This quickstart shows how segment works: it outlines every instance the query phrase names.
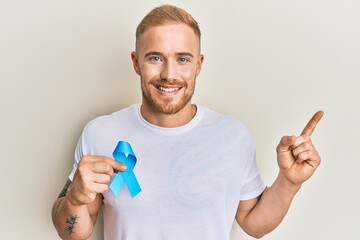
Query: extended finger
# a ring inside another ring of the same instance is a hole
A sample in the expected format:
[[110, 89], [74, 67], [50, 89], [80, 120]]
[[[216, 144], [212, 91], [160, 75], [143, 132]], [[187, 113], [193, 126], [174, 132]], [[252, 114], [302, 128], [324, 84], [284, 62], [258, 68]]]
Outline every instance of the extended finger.
[[126, 171], [126, 165], [113, 159], [106, 157], [102, 157], [101, 160], [102, 161], [106, 162], [108, 164], [116, 171]]
[[105, 174], [112, 175], [114, 173], [114, 169], [113, 168], [109, 163], [105, 162], [91, 162], [93, 163], [89, 163], [90, 168], [92, 172], [102, 174], [100, 173]]
[[112, 159], [111, 160], [110, 162], [109, 162], [113, 168], [116, 172], [119, 171], [126, 171], [127, 168], [126, 165], [120, 162], [116, 161]]
[[105, 163], [109, 165], [116, 171], [125, 171], [127, 166], [122, 163], [118, 162], [111, 158], [104, 156], [93, 156], [87, 155], [89, 156], [83, 156], [83, 159], [87, 161], [87, 162], [98, 163]]
[[105, 162], [109, 160], [113, 160], [110, 158], [105, 156], [95, 155], [83, 155], [81, 161], [84, 162]]
[[311, 136], [311, 135], [315, 129], [316, 126], [321, 119], [324, 114], [324, 112], [322, 111], [317, 111], [309, 121], [303, 130], [301, 134], [302, 135], [304, 135]]

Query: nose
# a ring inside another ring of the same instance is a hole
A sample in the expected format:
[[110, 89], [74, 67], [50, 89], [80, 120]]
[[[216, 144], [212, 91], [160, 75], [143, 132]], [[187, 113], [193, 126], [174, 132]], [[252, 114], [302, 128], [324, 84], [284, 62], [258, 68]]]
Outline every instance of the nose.
[[175, 63], [172, 63], [168, 61], [162, 65], [161, 73], [160, 71], [160, 77], [162, 80], [166, 80], [171, 82], [172, 81], [176, 80], [176, 68]]

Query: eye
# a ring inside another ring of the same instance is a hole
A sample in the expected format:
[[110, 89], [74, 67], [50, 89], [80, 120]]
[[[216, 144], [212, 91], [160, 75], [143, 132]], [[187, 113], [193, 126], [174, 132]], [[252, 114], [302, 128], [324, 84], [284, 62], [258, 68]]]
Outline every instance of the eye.
[[160, 57], [156, 56], [151, 56], [150, 59], [152, 61], [159, 61], [162, 59]]
[[182, 63], [186, 62], [189, 60], [187, 58], [183, 57], [179, 57], [178, 61]]

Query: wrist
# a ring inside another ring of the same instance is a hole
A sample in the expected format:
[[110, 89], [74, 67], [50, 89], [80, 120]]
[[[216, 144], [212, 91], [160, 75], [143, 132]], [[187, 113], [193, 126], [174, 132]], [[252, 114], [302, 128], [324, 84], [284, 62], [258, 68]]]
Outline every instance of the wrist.
[[284, 172], [280, 171], [277, 178], [274, 183], [273, 186], [276, 185], [274, 186], [280, 187], [278, 188], [282, 191], [288, 192], [286, 193], [291, 194], [295, 195], [300, 189], [302, 185], [301, 183], [295, 183], [289, 180]]
[[64, 201], [68, 209], [69, 208], [75, 208], [80, 206], [83, 204], [81, 204], [74, 198], [72, 192], [71, 194], [71, 189], [64, 198]]

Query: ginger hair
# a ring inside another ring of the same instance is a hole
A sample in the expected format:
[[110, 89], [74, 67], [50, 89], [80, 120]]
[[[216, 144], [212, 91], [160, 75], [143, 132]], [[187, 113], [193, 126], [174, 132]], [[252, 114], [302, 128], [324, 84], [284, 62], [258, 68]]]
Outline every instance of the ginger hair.
[[136, 32], [136, 45], [137, 47], [137, 42], [141, 36], [145, 31], [151, 27], [164, 25], [169, 24], [181, 24], [181, 23], [185, 24], [191, 28], [199, 39], [200, 41], [201, 36], [201, 32], [198, 24], [196, 20], [187, 12], [185, 10], [175, 6], [169, 5], [162, 5], [151, 10], [142, 20], [137, 27]]

